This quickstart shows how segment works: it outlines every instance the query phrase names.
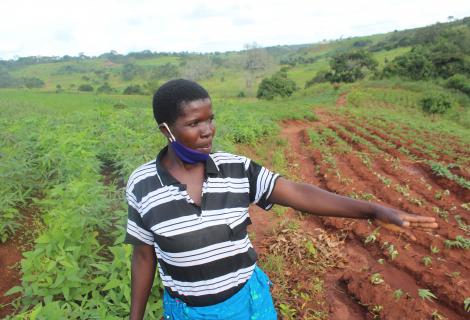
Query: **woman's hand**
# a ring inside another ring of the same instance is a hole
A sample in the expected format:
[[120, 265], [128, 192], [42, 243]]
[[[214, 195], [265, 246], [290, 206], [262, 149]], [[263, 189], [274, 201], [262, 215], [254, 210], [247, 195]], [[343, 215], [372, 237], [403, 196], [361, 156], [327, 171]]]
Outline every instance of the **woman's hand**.
[[374, 217], [376, 222], [381, 226], [392, 231], [403, 232], [409, 236], [412, 240], [416, 240], [413, 234], [405, 228], [409, 228], [418, 229], [424, 231], [432, 231], [438, 227], [435, 218], [431, 217], [425, 217], [406, 213], [400, 210], [377, 205], [375, 208]]

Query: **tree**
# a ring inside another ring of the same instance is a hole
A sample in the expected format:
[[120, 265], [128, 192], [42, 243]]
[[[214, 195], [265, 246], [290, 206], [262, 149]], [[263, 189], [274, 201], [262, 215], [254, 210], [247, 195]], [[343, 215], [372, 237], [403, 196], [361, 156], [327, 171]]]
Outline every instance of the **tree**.
[[420, 101], [421, 105], [423, 111], [429, 114], [444, 114], [447, 110], [451, 108], [453, 103], [451, 98], [447, 95], [443, 94], [432, 94], [425, 97]]
[[92, 86], [89, 84], [82, 84], [78, 87], [78, 91], [87, 92], [92, 92], [94, 90], [93, 86]]
[[123, 67], [122, 72], [122, 76], [123, 80], [128, 81], [132, 80], [140, 71], [138, 67], [135, 65], [131, 63], [126, 63]]
[[141, 95], [145, 94], [144, 90], [143, 89], [140, 85], [130, 85], [124, 89], [123, 94], [128, 95]]
[[258, 88], [257, 94], [257, 98], [260, 99], [272, 100], [275, 96], [287, 97], [291, 96], [297, 89], [295, 82], [287, 77], [287, 73], [283, 72], [278, 72], [269, 78], [264, 78], [261, 82]]
[[97, 88], [97, 93], [103, 93], [107, 94], [115, 92], [114, 91], [114, 90], [107, 82]]
[[182, 74], [184, 78], [196, 81], [206, 79], [212, 76], [213, 67], [211, 62], [209, 58], [204, 56], [200, 57], [193, 58], [187, 61], [186, 60]]
[[40, 88], [44, 86], [46, 84], [42, 80], [36, 77], [31, 77], [33, 78], [23, 78], [24, 85], [29, 89], [34, 88]]
[[332, 72], [330, 76], [330, 82], [353, 82], [357, 80], [361, 79], [365, 77], [367, 71], [375, 71], [378, 64], [370, 52], [363, 50], [357, 50], [359, 51], [354, 51], [342, 53], [335, 55], [330, 61], [330, 65]]
[[421, 80], [428, 79], [433, 76], [433, 65], [428, 52], [424, 48], [418, 47], [420, 48], [414, 48], [409, 52], [403, 55], [396, 57], [390, 62], [386, 64], [383, 70], [382, 75], [386, 77], [395, 76], [399, 76], [409, 78], [413, 80]]
[[245, 71], [246, 87], [251, 88], [255, 79], [256, 79], [257, 75], [266, 70], [271, 63], [271, 59], [269, 55], [265, 49], [260, 47], [255, 41], [251, 44], [247, 44], [244, 46], [245, 52], [244, 51], [243, 67]]
[[179, 76], [179, 70], [177, 66], [173, 64], [169, 63], [168, 63], [155, 67], [151, 74], [151, 79], [154, 80], [168, 79], [175, 78]]

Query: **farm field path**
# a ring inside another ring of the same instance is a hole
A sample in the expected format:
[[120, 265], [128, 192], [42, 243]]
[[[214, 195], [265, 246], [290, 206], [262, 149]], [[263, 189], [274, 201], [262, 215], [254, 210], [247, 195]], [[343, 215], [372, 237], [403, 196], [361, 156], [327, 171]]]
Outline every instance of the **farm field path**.
[[4, 296], [5, 293], [11, 288], [20, 284], [20, 274], [18, 265], [22, 257], [22, 253], [20, 247], [21, 244], [17, 243], [16, 239], [12, 239], [4, 243], [0, 244], [0, 272], [1, 276], [0, 287], [0, 318], [4, 317], [14, 310], [11, 306], [3, 306], [10, 303], [14, 300], [15, 296]]
[[[422, 319], [440, 316], [444, 319], [464, 319], [463, 298], [469, 294], [465, 284], [469, 271], [466, 258], [462, 259], [461, 253], [443, 248], [443, 239], [451, 238], [460, 233], [458, 224], [451, 220], [444, 222], [440, 221], [441, 229], [434, 234], [419, 232], [399, 232], [380, 229], [381, 239], [375, 243], [365, 244], [364, 240], [377, 226], [369, 225], [364, 221], [354, 221], [345, 219], [318, 217], [303, 215], [289, 209], [284, 215], [284, 219], [294, 219], [300, 223], [299, 229], [306, 233], [325, 231], [329, 234], [345, 233], [345, 241], [340, 244], [346, 262], [344, 266], [330, 268], [322, 276], [324, 292], [320, 297], [324, 304], [315, 308], [326, 311], [329, 319], [374, 319], [377, 315], [384, 319]], [[359, 131], [349, 124], [347, 119], [322, 108], [314, 108], [319, 121], [291, 120], [281, 122], [281, 138], [287, 140], [286, 158], [291, 176], [296, 180], [314, 184], [332, 192], [347, 195], [353, 193], [374, 195], [374, 202], [422, 215], [433, 215], [431, 208], [420, 205], [410, 205], [406, 198], [395, 190], [383, 185], [377, 177], [387, 177], [393, 184], [409, 186], [409, 193], [417, 199], [422, 198], [432, 205], [447, 209], [464, 202], [458, 194], [452, 193], [440, 201], [434, 198], [434, 193], [446, 191], [434, 179], [417, 165], [414, 160], [398, 153], [392, 154], [401, 160], [401, 167], [394, 168], [387, 157], [394, 149], [380, 150], [381, 156], [372, 157], [370, 167], [366, 168], [357, 155], [361, 152], [371, 154], [366, 145], [351, 141], [345, 132], [338, 130], [338, 125], [359, 135]], [[310, 147], [309, 130], [322, 130], [328, 127], [353, 147], [350, 153], [335, 156], [338, 179], [325, 165], [324, 156], [318, 149]], [[270, 245], [279, 234], [274, 230], [281, 218], [252, 207], [251, 214], [254, 225], [250, 228], [255, 237], [254, 244], [261, 256], [269, 254]], [[422, 257], [428, 255], [430, 243], [443, 252], [432, 257], [437, 260], [432, 267], [425, 267], [421, 261]], [[418, 296], [418, 290], [429, 287], [433, 293], [438, 294], [438, 299], [426, 301]], [[383, 281], [380, 285], [372, 283], [371, 277], [378, 273]], [[399, 258], [390, 258], [390, 248], [397, 248], [400, 254]], [[344, 107], [345, 96], [341, 95], [336, 104], [336, 108]], [[397, 290], [403, 290], [403, 297], [398, 299], [394, 295]], [[292, 299], [291, 303], [306, 304], [300, 299]], [[468, 213], [458, 210], [460, 216], [467, 217]], [[276, 279], [277, 275], [272, 273], [271, 278]], [[308, 279], [308, 270], [303, 277]], [[306, 316], [301, 311], [297, 316]], [[436, 191], [430, 192], [424, 186]], [[293, 272], [303, 272], [294, 268]], [[303, 278], [296, 274], [295, 279]]]
[[25, 208], [21, 208], [19, 212], [25, 217], [21, 218], [23, 222], [21, 227], [15, 234], [15, 236], [9, 239], [4, 243], [0, 243], [0, 319], [12, 313], [15, 310], [11, 304], [19, 295], [18, 293], [12, 295], [4, 296], [5, 293], [13, 287], [21, 285], [21, 273], [20, 264], [23, 257], [22, 253], [31, 249], [34, 239], [34, 233], [37, 232], [37, 226], [35, 226], [35, 218], [38, 214], [35, 207], [31, 205]]

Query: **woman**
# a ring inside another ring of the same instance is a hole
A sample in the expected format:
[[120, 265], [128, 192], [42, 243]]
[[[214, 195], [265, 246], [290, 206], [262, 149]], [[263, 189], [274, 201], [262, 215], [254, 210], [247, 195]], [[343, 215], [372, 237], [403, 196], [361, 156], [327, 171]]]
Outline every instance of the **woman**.
[[209, 93], [195, 82], [180, 79], [167, 82], [155, 93], [153, 100], [154, 115], [161, 132], [168, 140], [170, 144], [161, 150], [156, 159], [139, 167], [129, 178], [126, 192], [129, 208], [126, 242], [134, 245], [132, 260], [132, 276], [131, 319], [142, 319], [157, 267], [164, 286], [164, 319], [277, 319], [269, 289], [270, 281], [256, 264], [256, 254], [247, 235], [247, 226], [251, 223], [247, 208], [252, 202], [267, 210], [277, 204], [318, 215], [364, 219], [372, 219], [405, 227], [432, 229], [437, 227], [434, 218], [416, 216], [368, 202], [355, 200], [328, 192], [312, 185], [292, 182], [270, 171], [245, 157], [221, 152], [212, 153], [212, 143], [215, 133], [214, 117]]

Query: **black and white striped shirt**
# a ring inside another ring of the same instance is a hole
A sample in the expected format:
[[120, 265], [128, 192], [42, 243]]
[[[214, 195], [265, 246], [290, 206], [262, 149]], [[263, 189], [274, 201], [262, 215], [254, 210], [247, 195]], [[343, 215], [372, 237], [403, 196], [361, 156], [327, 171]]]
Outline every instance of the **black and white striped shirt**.
[[137, 168], [130, 176], [126, 190], [128, 205], [128, 219], [125, 243], [153, 245], [156, 253], [159, 273], [164, 286], [172, 296], [180, 299], [191, 306], [205, 306], [222, 302], [240, 290], [253, 272], [257, 256], [247, 235], [247, 226], [251, 223], [248, 208], [252, 202], [264, 209], [269, 210], [272, 206], [268, 199], [279, 176], [245, 157], [221, 152], [211, 154], [206, 162], [205, 175], [202, 190], [201, 206], [197, 206], [186, 191], [186, 187], [169, 174], [160, 161], [167, 150], [165, 146], [156, 159]]

